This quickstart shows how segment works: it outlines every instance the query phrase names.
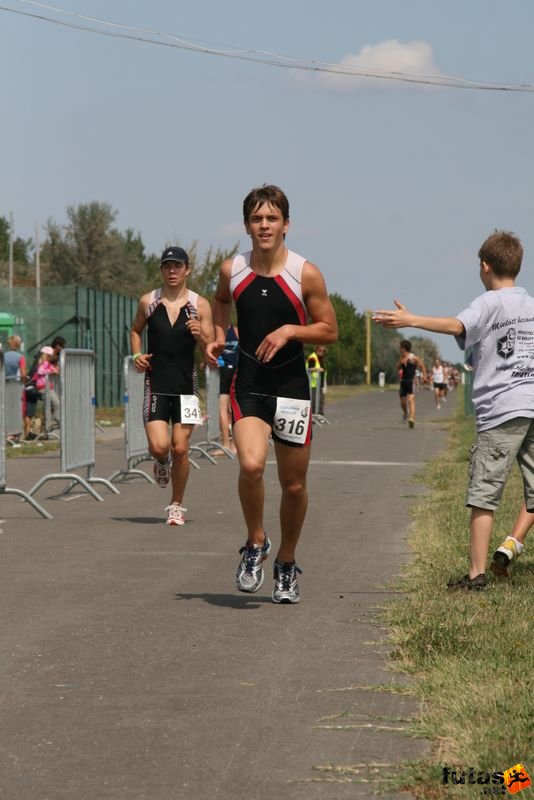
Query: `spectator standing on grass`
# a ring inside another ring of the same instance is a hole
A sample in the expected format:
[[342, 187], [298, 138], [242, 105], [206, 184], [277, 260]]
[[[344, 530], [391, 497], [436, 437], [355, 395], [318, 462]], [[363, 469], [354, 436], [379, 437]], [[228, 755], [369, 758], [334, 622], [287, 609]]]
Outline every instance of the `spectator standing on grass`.
[[20, 351], [22, 340], [18, 335], [10, 335], [7, 341], [8, 349], [4, 354], [4, 364], [5, 378], [6, 382], [17, 382], [21, 385], [20, 402], [20, 419], [21, 427], [14, 431], [7, 431], [7, 433], [15, 433], [19, 434], [24, 427], [24, 419], [26, 415], [26, 393], [22, 391], [22, 386], [27, 382], [27, 372], [25, 356]]
[[7, 341], [8, 349], [4, 354], [4, 361], [5, 377], [6, 381], [20, 381], [25, 382], [27, 378], [26, 360], [24, 355], [20, 351], [22, 340], [18, 335], [10, 335]]
[[[198, 399], [198, 386], [194, 363], [194, 352], [197, 341], [204, 350], [207, 343], [213, 340], [213, 331], [211, 309], [207, 300], [187, 288], [187, 279], [191, 272], [188, 254], [181, 247], [169, 247], [162, 253], [160, 265], [163, 286], [141, 297], [130, 335], [133, 357], [136, 370], [145, 373], [143, 417], [150, 453], [155, 458], [154, 475], [157, 483], [164, 489], [171, 480], [172, 488], [171, 502], [166, 508], [168, 525], [184, 525], [186, 509], [183, 504], [189, 472], [189, 443], [194, 426], [202, 421]], [[147, 353], [142, 353], [142, 336], [145, 326], [148, 330]], [[169, 421], [173, 428], [169, 438]]]
[[25, 388], [25, 404], [26, 408], [24, 420], [24, 435], [26, 439], [34, 439], [41, 432], [42, 426], [42, 422], [41, 418], [37, 416], [37, 407], [39, 402], [42, 401], [49, 374], [55, 374], [56, 368], [53, 362], [53, 349], [49, 346], [45, 346], [41, 348], [37, 361], [32, 367], [29, 373]]
[[236, 585], [240, 592], [257, 592], [264, 582], [263, 564], [270, 551], [271, 543], [264, 528], [264, 472], [272, 433], [282, 494], [280, 509], [281, 543], [275, 560], [272, 599], [274, 603], [298, 603], [300, 598], [297, 576], [301, 571], [296, 562], [296, 549], [304, 521], [308, 500], [306, 480], [309, 461], [312, 423], [309, 386], [303, 344], [332, 343], [337, 337], [337, 321], [321, 273], [317, 267], [286, 247], [285, 239], [289, 226], [289, 201], [278, 186], [265, 185], [250, 191], [243, 203], [244, 224], [252, 243], [252, 250], [223, 262], [214, 301], [215, 342], [206, 348], [211, 364], [223, 350], [233, 301], [236, 305], [239, 334], [239, 362], [232, 389], [233, 432], [240, 467], [238, 489], [248, 536], [240, 551], [241, 558], [236, 571]]
[[522, 288], [515, 286], [515, 280], [521, 268], [523, 249], [520, 239], [507, 231], [495, 231], [482, 245], [478, 253], [480, 277], [486, 291], [455, 317], [432, 317], [415, 315], [396, 299], [396, 310], [381, 310], [374, 313], [373, 320], [387, 328], [411, 327], [455, 336], [462, 349], [473, 348], [473, 402], [477, 426], [477, 437], [471, 452], [466, 505], [471, 508], [469, 573], [448, 584], [449, 588], [480, 591], [486, 587], [486, 564], [492, 532], [495, 511], [499, 504], [506, 480], [516, 459], [522, 476], [526, 512], [534, 513], [534, 299]]

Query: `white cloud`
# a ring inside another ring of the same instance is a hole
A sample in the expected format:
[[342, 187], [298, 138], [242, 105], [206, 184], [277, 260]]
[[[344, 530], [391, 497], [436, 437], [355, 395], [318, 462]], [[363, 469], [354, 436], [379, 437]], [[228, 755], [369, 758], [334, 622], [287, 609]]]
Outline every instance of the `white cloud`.
[[[428, 43], [421, 41], [415, 41], [404, 43], [392, 39], [376, 44], [363, 46], [358, 54], [349, 54], [343, 57], [336, 65], [348, 71], [368, 71], [374, 73], [406, 73], [410, 75], [426, 76], [430, 75], [439, 76], [441, 72], [434, 62], [432, 48]], [[364, 87], [389, 86], [402, 85], [401, 82], [336, 73], [320, 72], [318, 76], [319, 83], [326, 88], [338, 91], [352, 91]]]

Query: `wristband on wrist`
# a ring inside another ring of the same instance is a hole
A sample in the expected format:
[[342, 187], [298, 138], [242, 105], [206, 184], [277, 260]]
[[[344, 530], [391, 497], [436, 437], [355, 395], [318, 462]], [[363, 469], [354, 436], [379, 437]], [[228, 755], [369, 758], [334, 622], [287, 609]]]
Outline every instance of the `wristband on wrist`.
[[135, 354], [134, 353], [132, 357], [134, 361], [136, 360], [143, 355], [141, 352], [139, 352]]

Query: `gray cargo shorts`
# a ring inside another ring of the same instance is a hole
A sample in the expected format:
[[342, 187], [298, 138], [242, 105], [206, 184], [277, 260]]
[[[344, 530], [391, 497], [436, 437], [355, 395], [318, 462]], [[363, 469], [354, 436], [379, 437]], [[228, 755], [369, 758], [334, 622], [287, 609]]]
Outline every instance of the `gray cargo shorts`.
[[534, 419], [520, 417], [508, 421], [494, 428], [478, 433], [476, 441], [470, 451], [469, 478], [466, 501], [466, 506], [480, 508], [493, 511], [498, 507], [506, 481], [516, 459], [523, 479], [524, 494], [527, 510], [534, 511]]

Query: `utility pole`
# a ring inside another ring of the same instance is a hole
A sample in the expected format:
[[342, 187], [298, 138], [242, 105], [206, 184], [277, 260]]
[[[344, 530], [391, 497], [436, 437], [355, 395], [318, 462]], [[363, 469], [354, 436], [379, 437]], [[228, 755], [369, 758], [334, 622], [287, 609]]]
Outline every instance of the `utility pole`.
[[35, 224], [35, 283], [36, 291], [35, 291], [37, 323], [37, 340], [40, 341], [41, 337], [41, 286], [40, 263], [40, 253], [39, 228], [37, 221]]
[[14, 276], [13, 241], [13, 235], [14, 223], [13, 212], [10, 212], [9, 219], [9, 258], [8, 283], [10, 304], [12, 303], [13, 287]]
[[366, 384], [370, 386], [371, 380], [371, 311], [367, 310], [366, 313], [366, 370]]
[[37, 221], [35, 224], [35, 276], [36, 296], [37, 302], [40, 302], [40, 290], [41, 286], [40, 265], [40, 252], [39, 231], [39, 227]]

